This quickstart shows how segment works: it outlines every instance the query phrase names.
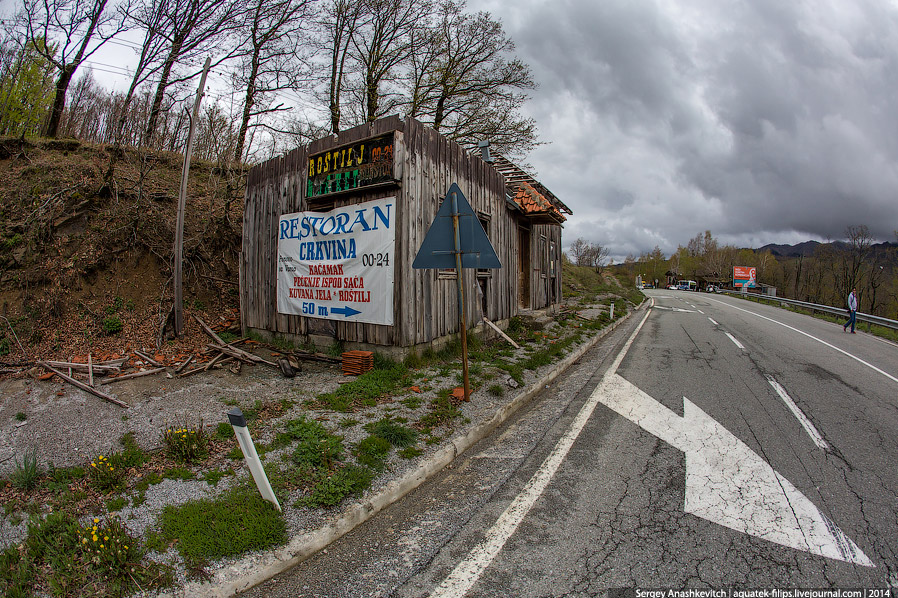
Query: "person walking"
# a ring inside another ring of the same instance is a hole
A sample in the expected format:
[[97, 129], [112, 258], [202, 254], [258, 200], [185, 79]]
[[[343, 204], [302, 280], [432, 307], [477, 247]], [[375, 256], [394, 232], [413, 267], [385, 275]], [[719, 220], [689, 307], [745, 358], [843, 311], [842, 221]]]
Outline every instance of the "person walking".
[[856, 289], [853, 287], [848, 297], [848, 302], [849, 320], [843, 326], [843, 331], [847, 332], [847, 328], [850, 323], [851, 329], [851, 333], [855, 334], [856, 316], [858, 305], [856, 293]]

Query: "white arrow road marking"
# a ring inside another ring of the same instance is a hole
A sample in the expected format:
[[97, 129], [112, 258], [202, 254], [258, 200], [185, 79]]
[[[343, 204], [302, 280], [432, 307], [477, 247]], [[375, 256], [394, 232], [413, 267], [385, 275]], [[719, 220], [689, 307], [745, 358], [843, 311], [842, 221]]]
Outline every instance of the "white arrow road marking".
[[785, 546], [830, 558], [872, 567], [872, 561], [807, 498], [744, 443], [685, 397], [683, 419], [615, 372], [617, 367], [647, 318], [648, 313], [635, 331], [612, 367], [591, 396], [653, 435], [684, 452], [686, 456], [686, 478], [685, 511], [726, 527]]
[[830, 447], [816, 428], [796, 404], [781, 385], [770, 375], [765, 375], [769, 383], [786, 404], [787, 406], [803, 427], [816, 445], [820, 448], [825, 450]]
[[597, 406], [600, 402], [659, 438], [686, 453], [686, 490], [685, 511], [711, 521], [776, 543], [836, 559], [873, 567], [867, 556], [803, 495], [737, 438], [684, 397], [684, 418], [680, 417], [615, 373], [651, 312], [649, 309], [604, 376], [602, 381], [583, 406], [571, 425], [524, 488], [485, 534], [484, 538], [433, 592], [429, 598], [461, 598], [472, 588], [486, 568], [499, 553], [550, 482]]
[[664, 306], [660, 306], [656, 305], [657, 306], [653, 306], [653, 309], [658, 309], [676, 312], [689, 313], [694, 313], [694, 311], [692, 310], [675, 307]]

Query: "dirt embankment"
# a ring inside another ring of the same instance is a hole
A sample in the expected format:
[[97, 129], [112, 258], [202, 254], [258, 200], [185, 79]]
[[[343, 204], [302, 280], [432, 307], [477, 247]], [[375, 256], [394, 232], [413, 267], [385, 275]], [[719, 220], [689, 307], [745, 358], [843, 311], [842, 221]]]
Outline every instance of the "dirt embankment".
[[[73, 140], [34, 142], [0, 138], [0, 372], [42, 359], [68, 360], [74, 356], [124, 354], [135, 348], [147, 348], [173, 358], [205, 340], [197, 329], [175, 343], [158, 344], [160, 328], [172, 306], [172, 252], [182, 165], [181, 154], [127, 150], [113, 153], [109, 147], [85, 145]], [[196, 313], [212, 324], [231, 318], [238, 305], [237, 286], [245, 170], [195, 161], [190, 172], [184, 234], [184, 297], [186, 313]], [[115, 167], [111, 178], [107, 176], [114, 155]]]

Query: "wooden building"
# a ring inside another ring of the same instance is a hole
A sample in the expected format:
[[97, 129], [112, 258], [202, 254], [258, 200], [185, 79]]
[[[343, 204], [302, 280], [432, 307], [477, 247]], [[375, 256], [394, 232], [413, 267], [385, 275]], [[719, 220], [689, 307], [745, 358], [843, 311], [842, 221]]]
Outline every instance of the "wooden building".
[[[348, 348], [402, 349], [427, 346], [450, 338], [460, 331], [455, 270], [413, 270], [412, 263], [451, 184], [457, 183], [483, 227], [503, 266], [499, 269], [463, 269], [467, 327], [479, 326], [484, 316], [501, 325], [522, 311], [549, 308], [561, 301], [561, 226], [570, 210], [537, 181], [500, 156], [491, 164], [416, 120], [388, 117], [317, 141], [252, 168], [247, 181], [240, 274], [241, 317], [243, 329], [320, 344], [340, 341]], [[355, 229], [372, 231], [389, 223], [393, 235], [388, 250], [362, 255], [368, 266], [377, 261], [381, 268], [365, 276], [347, 276], [339, 262], [346, 257], [358, 260], [353, 242], [347, 247], [314, 235], [307, 223], [316, 221], [325, 227], [321, 235]], [[286, 243], [296, 241], [311, 260], [315, 250], [322, 266], [300, 264], [284, 254]], [[366, 299], [374, 310], [380, 296], [391, 300], [365, 322]], [[285, 285], [295, 284], [287, 299]], [[340, 289], [311, 288], [330, 284]], [[308, 214], [326, 212], [320, 219]], [[330, 309], [322, 298], [333, 299]]]

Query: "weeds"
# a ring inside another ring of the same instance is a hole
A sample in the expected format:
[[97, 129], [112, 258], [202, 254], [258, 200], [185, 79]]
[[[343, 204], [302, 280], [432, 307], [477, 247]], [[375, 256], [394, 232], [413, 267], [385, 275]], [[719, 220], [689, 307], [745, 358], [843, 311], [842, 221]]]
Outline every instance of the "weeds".
[[168, 428], [163, 433], [163, 445], [170, 456], [185, 463], [195, 463], [203, 459], [208, 453], [208, 439], [201, 421], [197, 426], [187, 426], [176, 429]]
[[11, 481], [14, 487], [25, 490], [31, 490], [36, 486], [42, 473], [38, 463], [37, 454], [35, 450], [27, 450], [21, 463], [16, 457], [15, 464], [15, 470], [11, 476]]

